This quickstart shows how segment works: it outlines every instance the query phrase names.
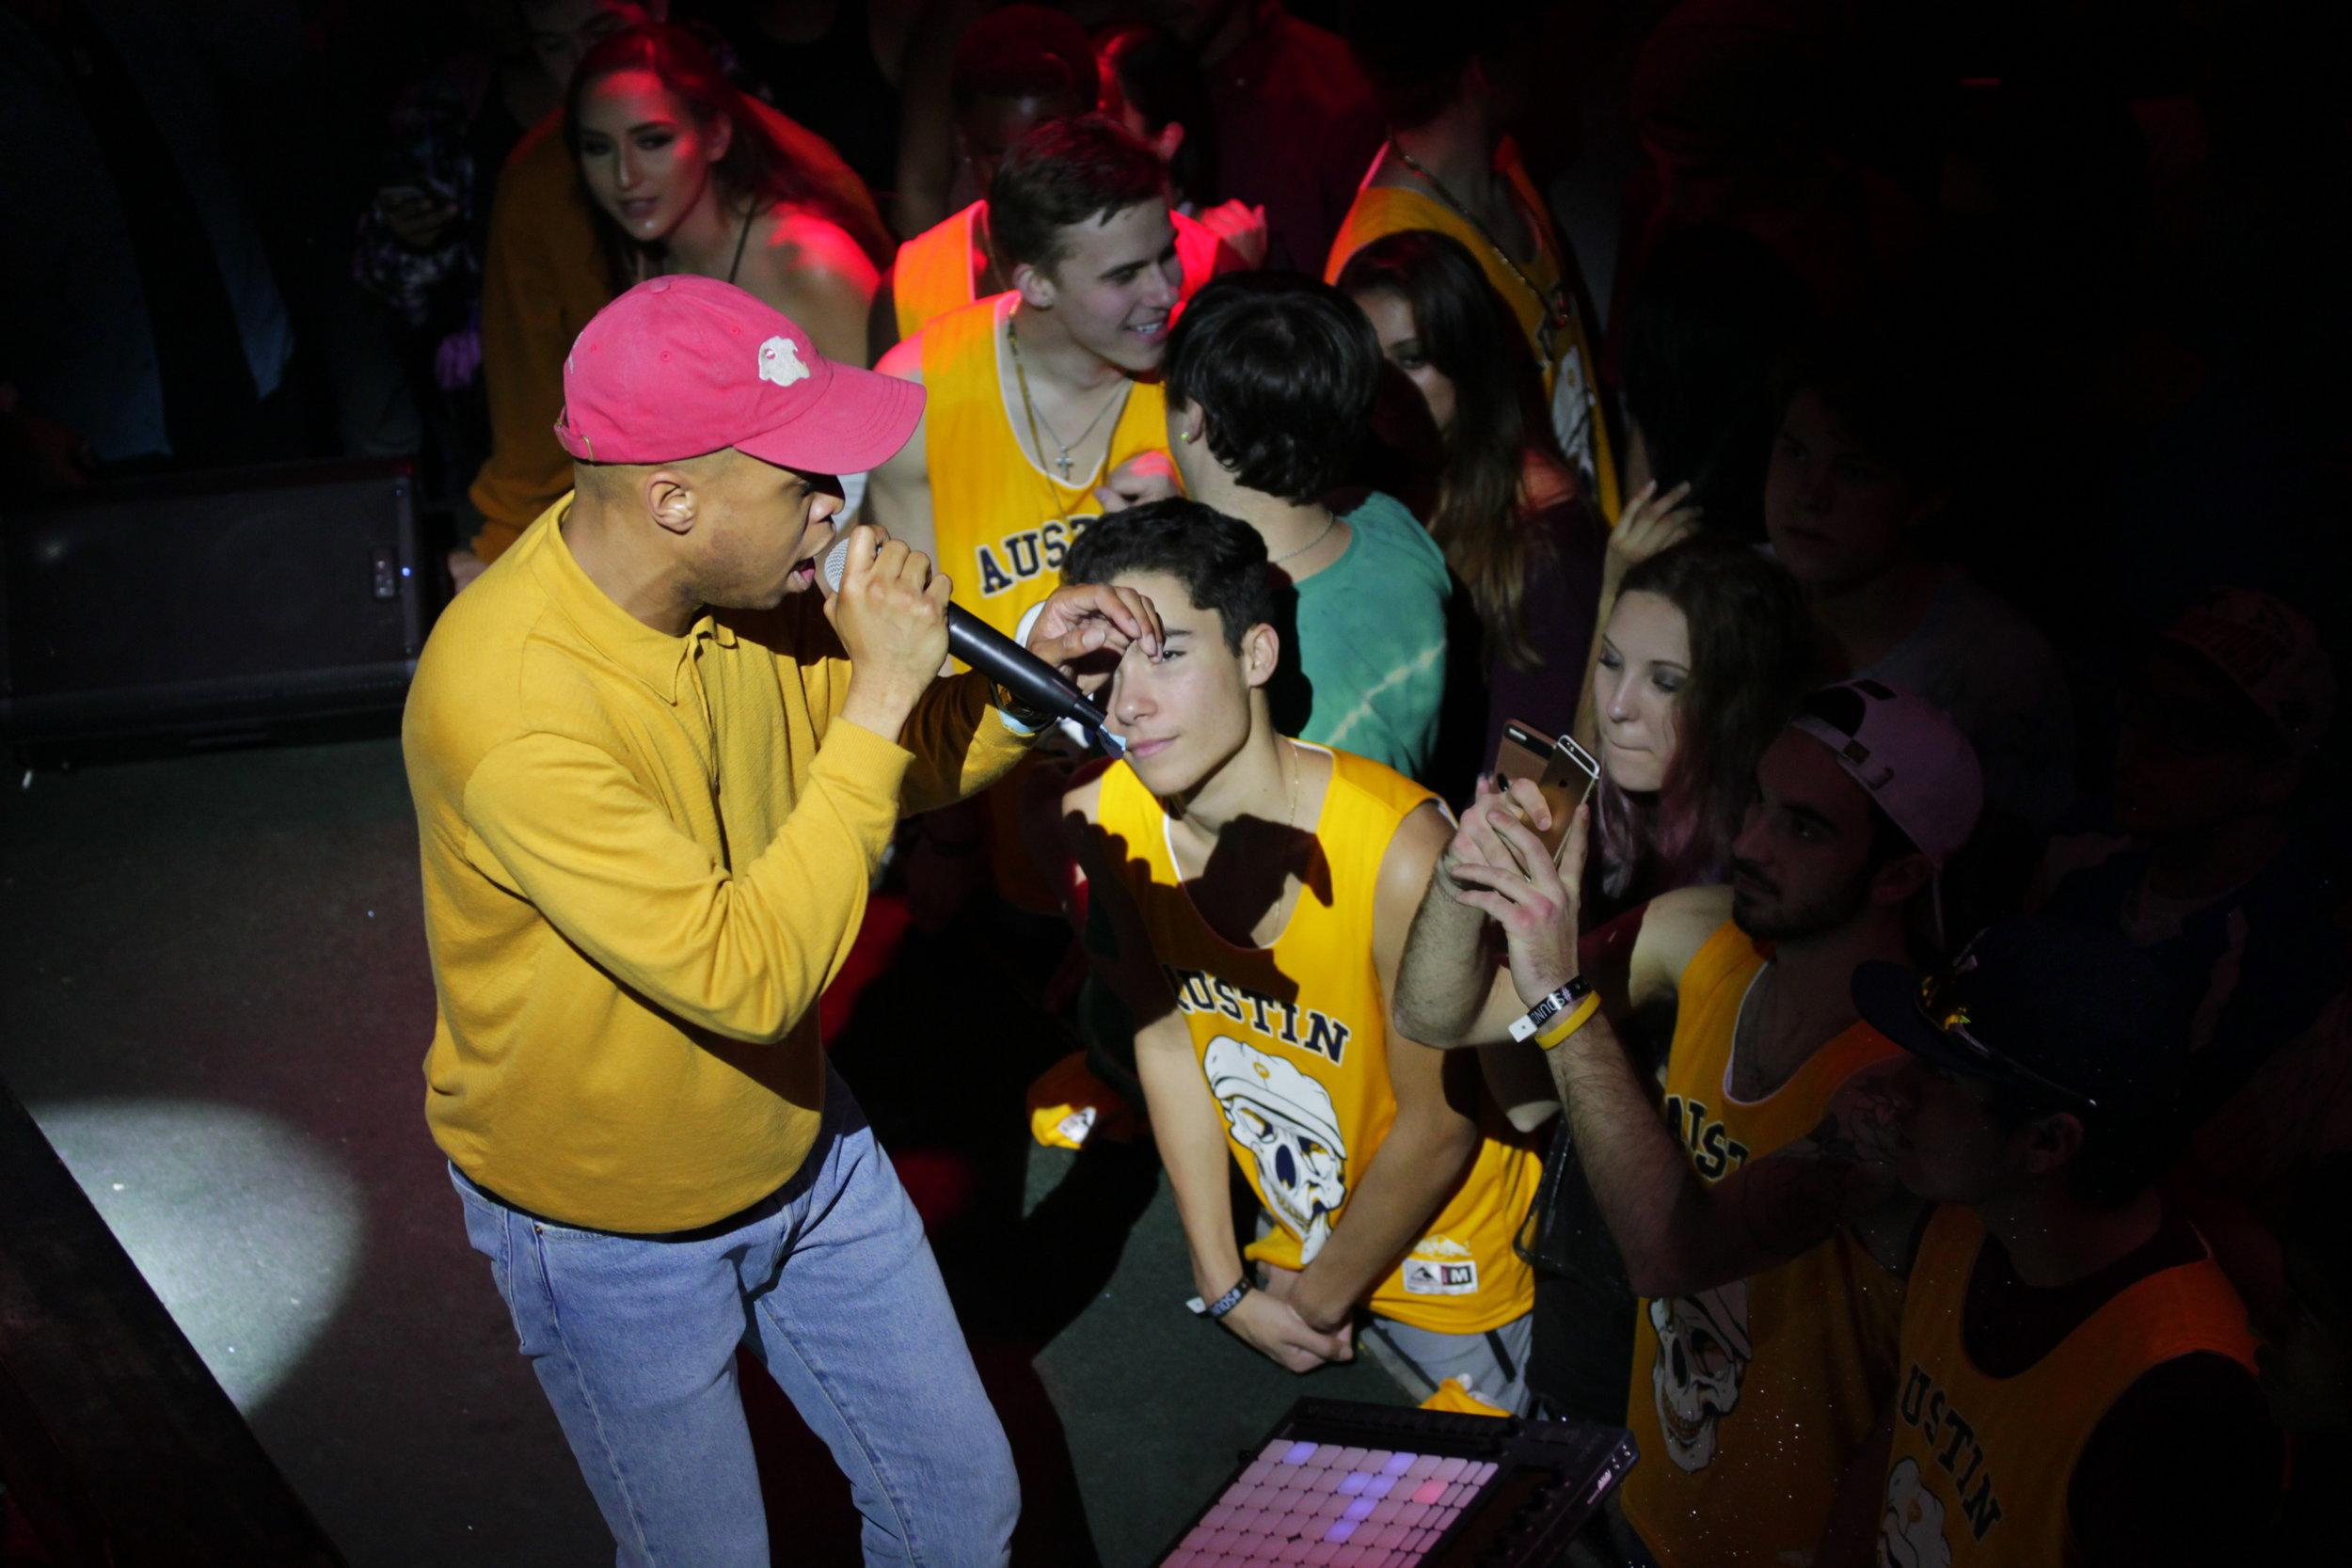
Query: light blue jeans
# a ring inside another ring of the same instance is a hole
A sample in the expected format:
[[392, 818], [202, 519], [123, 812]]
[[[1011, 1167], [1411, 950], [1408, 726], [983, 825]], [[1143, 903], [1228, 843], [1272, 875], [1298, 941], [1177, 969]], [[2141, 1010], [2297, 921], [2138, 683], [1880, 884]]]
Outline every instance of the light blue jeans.
[[737, 1373], [738, 1344], [755, 1353], [850, 1481], [868, 1564], [1004, 1564], [1020, 1501], [1009, 1443], [979, 1381], [917, 1215], [848, 1087], [829, 1071], [823, 1125], [802, 1172], [773, 1196], [706, 1229], [650, 1239], [572, 1227], [516, 1211], [453, 1170], [472, 1246], [486, 1256], [519, 1338], [616, 1542], [620, 1568], [768, 1568], [771, 1550]]

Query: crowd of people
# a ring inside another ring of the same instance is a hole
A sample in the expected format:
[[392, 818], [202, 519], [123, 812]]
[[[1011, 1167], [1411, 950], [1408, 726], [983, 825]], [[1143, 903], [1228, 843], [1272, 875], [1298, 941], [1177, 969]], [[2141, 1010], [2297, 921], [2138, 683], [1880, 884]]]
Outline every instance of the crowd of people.
[[[948, 1311], [803, 1019], [881, 877], [933, 925], [982, 918], [1019, 934], [1087, 1050], [1051, 1083], [1064, 1138], [1149, 1139], [1173, 1189], [1201, 1315], [1297, 1373], [1379, 1347], [1419, 1392], [1463, 1408], [1629, 1425], [1643, 1458], [1581, 1551], [1604, 1563], [2193, 1563], [2311, 1548], [2352, 1418], [2352, 1252], [2328, 1183], [2352, 1150], [2352, 920], [2339, 692], [2347, 319], [2323, 275], [2352, 166], [2326, 86], [2340, 39], [2293, 7], [1856, 7], [1829, 0], [1417, 1], [521, 1], [454, 8], [346, 193], [339, 234], [293, 244], [227, 136], [250, 112], [178, 49], [190, 17], [122, 0], [8, 0], [0, 9], [0, 103], [66, 141], [0, 177], [61, 233], [8, 247], [0, 464], [24, 490], [308, 452], [413, 451], [451, 527], [451, 604], [419, 689], [438, 703], [503, 659], [522, 673], [456, 717], [413, 701], [408, 730], [443, 1016], [428, 1074], [473, 1238], [524, 1323], [517, 1231], [701, 1236], [760, 1208], [788, 1254], [816, 1206], [858, 1211], [924, 1323]], [[763, 1356], [805, 1411], [840, 1365], [914, 1357], [858, 1397], [928, 1410], [829, 1426], [881, 1560], [997, 1560], [1012, 1519], [1001, 1445], [966, 1361], [852, 1336], [810, 1358], [809, 1324], [859, 1297], [762, 1309]], [[628, 1560], [735, 1560], [755, 1486], [713, 1512], [675, 1443], [659, 1408], [709, 1369], [682, 1352], [599, 1383], [700, 1308], [609, 1303], [560, 1354], [523, 1337]], [[946, 594], [977, 620], [1084, 673], [1126, 749], [1104, 760], [980, 686], [888, 687], [941, 650], [876, 629]], [[788, 635], [760, 620], [852, 521], [893, 542]], [[764, 338], [746, 393], [614, 347], [631, 309], [701, 354]], [[1582, 746], [1598, 773], [1565, 790], [1496, 771], [1506, 731]], [[774, 437], [740, 404], [823, 395], [864, 412]], [[585, 1065], [516, 1045], [523, 1021], [623, 1042]], [[743, 647], [810, 669], [779, 715], [744, 681]], [[794, 515], [782, 588], [753, 570], [758, 506]], [[683, 1418], [731, 1457], [730, 1384]], [[766, 768], [793, 782], [755, 810], [719, 780]], [[624, 717], [581, 718], [612, 670], [633, 678]], [[525, 906], [563, 938], [512, 969]], [[498, 616], [567, 616], [549, 656]], [[588, 1148], [548, 1117], [585, 1105], [611, 1124]], [[691, 682], [707, 736], [666, 736]], [[758, 472], [677, 467], [758, 447]], [[646, 1185], [630, 1137], [675, 1157]]]

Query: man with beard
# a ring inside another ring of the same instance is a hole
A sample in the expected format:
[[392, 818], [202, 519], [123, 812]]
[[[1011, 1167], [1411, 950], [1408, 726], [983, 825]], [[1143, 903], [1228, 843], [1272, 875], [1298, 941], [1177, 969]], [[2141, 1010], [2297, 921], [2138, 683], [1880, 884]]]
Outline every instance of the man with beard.
[[[1442, 858], [1416, 917], [1397, 982], [1397, 1026], [1432, 1044], [1480, 1045], [1527, 1038], [1542, 1048], [1581, 1164], [1641, 1302], [1628, 1417], [1645, 1458], [1623, 1489], [1627, 1560], [1670, 1564], [1771, 1564], [1813, 1551], [1848, 1464], [1868, 1438], [1892, 1384], [1902, 1281], [1885, 1263], [1907, 1257], [1914, 1207], [1859, 1155], [1883, 1124], [1874, 1089], [1898, 1050], [1856, 1015], [1850, 986], [1857, 965], [1906, 955], [1906, 911], [1969, 836], [1982, 804], [1982, 776], [1971, 746], [1946, 716], [1919, 697], [1865, 679], [1817, 691], [1761, 757], [1755, 799], [1733, 849], [1728, 921], [1722, 888], [1678, 889], [1649, 905], [1622, 982], [1604, 980], [1614, 1010], [1673, 1001], [1677, 1016], [1665, 1072], [1662, 1124], [1652, 1089], [1633, 1072], [1580, 963], [1578, 906], [1586, 831], [1580, 812], [1556, 866], [1536, 836], [1550, 817], [1533, 789], [1480, 794]], [[1508, 960], [1498, 973], [1484, 944], [1488, 919], [1500, 927]]]

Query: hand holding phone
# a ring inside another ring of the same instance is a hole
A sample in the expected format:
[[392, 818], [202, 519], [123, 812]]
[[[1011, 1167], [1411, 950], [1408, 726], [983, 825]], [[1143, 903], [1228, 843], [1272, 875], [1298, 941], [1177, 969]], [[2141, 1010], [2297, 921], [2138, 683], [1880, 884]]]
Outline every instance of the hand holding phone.
[[1571, 736], [1551, 737], [1516, 721], [1507, 721], [1498, 751], [1495, 769], [1504, 782], [1525, 778], [1534, 783], [1550, 815], [1550, 824], [1537, 834], [1556, 863], [1575, 812], [1587, 799], [1597, 779], [1599, 765], [1590, 752]]

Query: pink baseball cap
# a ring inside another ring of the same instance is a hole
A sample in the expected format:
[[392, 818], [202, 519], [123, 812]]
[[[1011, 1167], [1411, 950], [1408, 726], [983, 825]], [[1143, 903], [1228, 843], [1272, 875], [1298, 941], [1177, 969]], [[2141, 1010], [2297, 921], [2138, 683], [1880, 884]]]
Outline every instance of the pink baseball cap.
[[1980, 763], [1969, 739], [1939, 706], [1914, 693], [1867, 676], [1821, 689], [1807, 696], [1789, 726], [1826, 745], [1843, 768], [1918, 849], [1940, 866], [1967, 842], [1983, 806], [1983, 783]]
[[575, 458], [589, 463], [652, 464], [677, 461], [731, 447], [769, 463], [812, 473], [836, 475], [870, 470], [902, 448], [921, 417], [925, 389], [913, 383], [824, 358], [801, 326], [739, 287], [699, 276], [656, 277], [634, 286], [604, 308], [582, 329], [564, 363], [564, 406], [553, 429], [561, 445]]

